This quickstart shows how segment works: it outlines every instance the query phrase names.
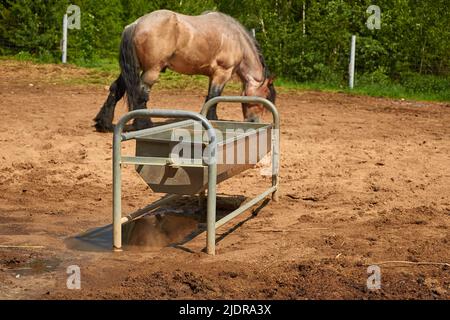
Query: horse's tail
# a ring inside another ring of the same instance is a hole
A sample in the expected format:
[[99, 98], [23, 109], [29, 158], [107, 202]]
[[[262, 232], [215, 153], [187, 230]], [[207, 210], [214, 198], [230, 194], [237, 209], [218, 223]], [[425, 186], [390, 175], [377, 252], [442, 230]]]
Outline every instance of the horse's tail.
[[128, 102], [128, 106], [129, 110], [134, 110], [138, 106], [139, 102], [141, 84], [140, 71], [140, 64], [137, 57], [136, 51], [133, 40], [136, 26], [137, 25], [133, 24], [127, 27], [126, 27], [123, 33], [120, 48], [120, 55], [119, 60], [123, 79], [125, 83], [126, 87], [127, 96]]

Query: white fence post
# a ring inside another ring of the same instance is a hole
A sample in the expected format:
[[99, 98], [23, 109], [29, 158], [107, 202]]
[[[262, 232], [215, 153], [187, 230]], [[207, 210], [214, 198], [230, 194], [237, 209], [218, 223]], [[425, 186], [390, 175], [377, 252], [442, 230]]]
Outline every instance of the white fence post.
[[356, 35], [352, 35], [351, 46], [350, 62], [349, 69], [349, 85], [350, 89], [353, 89], [354, 88], [355, 78], [355, 65], [356, 45]]
[[302, 20], [303, 32], [303, 36], [307, 35], [306, 34], [306, 2], [303, 2]]
[[68, 32], [68, 16], [69, 15], [65, 14], [63, 20], [63, 30], [62, 49], [62, 62], [63, 64], [67, 63], [67, 58]]
[[81, 11], [79, 6], [75, 5], [70, 5], [67, 9], [63, 19], [63, 37], [61, 45], [62, 55], [62, 62], [63, 64], [67, 63], [67, 59], [68, 37], [68, 30], [79, 29], [81, 28]]
[[[306, 1], [303, 2], [302, 19], [302, 23], [303, 39], [305, 39], [306, 35]], [[304, 48], [302, 48], [302, 56], [306, 55], [305, 54]]]

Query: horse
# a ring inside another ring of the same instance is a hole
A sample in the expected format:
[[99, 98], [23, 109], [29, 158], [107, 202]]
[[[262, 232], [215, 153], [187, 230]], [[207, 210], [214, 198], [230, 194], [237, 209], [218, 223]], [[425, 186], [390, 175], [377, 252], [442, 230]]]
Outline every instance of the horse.
[[[185, 75], [203, 75], [209, 77], [209, 87], [206, 101], [221, 95], [227, 82], [236, 74], [243, 84], [242, 95], [264, 97], [275, 103], [276, 93], [273, 82], [274, 78], [270, 73], [256, 39], [234, 18], [219, 12], [206, 12], [198, 16], [189, 16], [166, 10], [158, 10], [143, 16], [125, 28], [122, 35], [119, 59], [121, 71], [120, 76], [110, 85], [108, 98], [94, 120], [96, 130], [100, 132], [108, 132], [113, 130], [114, 109], [119, 100], [127, 93], [128, 107], [130, 111], [146, 108], [151, 87], [158, 81], [160, 74], [168, 69]], [[253, 104], [242, 104], [244, 120], [258, 123], [264, 111], [263, 105]], [[130, 130], [139, 130], [153, 126], [150, 119], [135, 119]], [[209, 120], [218, 120], [216, 105], [206, 114]]]

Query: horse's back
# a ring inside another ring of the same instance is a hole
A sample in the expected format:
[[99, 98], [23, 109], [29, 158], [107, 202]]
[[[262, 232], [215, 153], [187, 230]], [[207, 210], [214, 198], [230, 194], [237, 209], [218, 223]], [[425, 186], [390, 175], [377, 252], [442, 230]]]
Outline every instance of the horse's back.
[[169, 10], [156, 10], [136, 20], [134, 24], [138, 25], [140, 30], [146, 30], [149, 32], [158, 33], [163, 27], [165, 32], [171, 32], [173, 28], [180, 27], [186, 29], [191, 29], [191, 31], [196, 31], [200, 33], [208, 33], [208, 31], [216, 32], [220, 31], [224, 32], [227, 27], [232, 27], [233, 18], [219, 12], [212, 11], [208, 11], [196, 16], [185, 15]]
[[160, 27], [164, 27], [168, 28], [173, 27], [173, 22], [171, 26], [170, 21], [176, 22], [177, 13], [167, 10], [158, 10], [150, 13], [142, 17], [135, 21], [136, 27], [136, 32], [145, 32], [143, 31], [152, 32], [158, 32]]
[[210, 12], [197, 16], [189, 16], [166, 10], [159, 10], [148, 14], [136, 21], [135, 40], [136, 48], [142, 66], [146, 69], [162, 67], [168, 67], [177, 72], [188, 74], [200, 74], [211, 75], [217, 67], [231, 68], [239, 64], [243, 56], [241, 41], [243, 34], [239, 24], [230, 17], [218, 12]]

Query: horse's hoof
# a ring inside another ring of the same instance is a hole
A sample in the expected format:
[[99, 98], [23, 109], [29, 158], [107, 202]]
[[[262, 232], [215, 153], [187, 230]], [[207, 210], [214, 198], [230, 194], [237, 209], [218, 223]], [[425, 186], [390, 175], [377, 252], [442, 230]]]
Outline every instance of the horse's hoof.
[[97, 132], [102, 133], [109, 133], [114, 131], [114, 126], [112, 125], [106, 125], [99, 122], [96, 122], [94, 126]]
[[131, 124], [126, 124], [123, 128], [123, 132], [131, 132], [136, 131], [133, 125]]
[[216, 121], [218, 120], [218, 116], [216, 112], [212, 112], [212, 110], [209, 110], [206, 117], [209, 120]]
[[147, 119], [136, 119], [133, 123], [132, 125], [133, 131], [137, 131], [147, 129], [153, 127], [153, 122]]

